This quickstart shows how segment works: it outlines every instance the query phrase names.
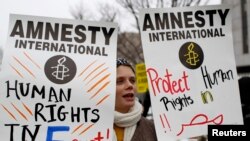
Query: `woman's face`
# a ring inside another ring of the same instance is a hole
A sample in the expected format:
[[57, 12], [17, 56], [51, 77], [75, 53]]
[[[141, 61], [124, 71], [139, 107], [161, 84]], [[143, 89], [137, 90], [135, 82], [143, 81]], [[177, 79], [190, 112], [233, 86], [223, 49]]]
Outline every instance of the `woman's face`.
[[116, 97], [115, 110], [119, 112], [124, 113], [128, 112], [130, 108], [134, 105], [135, 99], [135, 94], [136, 88], [135, 84], [136, 80], [135, 79], [135, 75], [131, 68], [127, 66], [122, 66], [122, 65], [117, 68], [116, 91]]

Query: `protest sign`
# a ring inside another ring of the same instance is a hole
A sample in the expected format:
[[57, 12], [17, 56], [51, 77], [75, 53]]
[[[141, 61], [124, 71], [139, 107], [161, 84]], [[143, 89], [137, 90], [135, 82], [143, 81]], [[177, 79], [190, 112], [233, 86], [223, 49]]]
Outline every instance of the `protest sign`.
[[147, 78], [145, 66], [145, 63], [139, 63], [141, 64], [136, 64], [136, 82], [137, 92], [140, 93], [145, 93], [147, 91], [148, 87]]
[[22, 15], [14, 15], [10, 15], [9, 29], [6, 47], [5, 46], [0, 82], [0, 106], [1, 117], [0, 132], [1, 140], [9, 141], [26, 140], [52, 141], [53, 140], [72, 141], [111, 140], [113, 128], [113, 116], [114, 110], [116, 77], [114, 73], [116, 70], [116, 63], [117, 25], [113, 23], [85, 21]]
[[234, 53], [233, 48], [231, 25], [231, 16], [232, 12], [230, 8], [226, 6], [205, 6], [203, 7], [188, 7], [157, 9], [143, 9], [140, 13], [140, 27], [144, 55], [147, 73], [153, 113], [156, 130], [159, 141], [173, 140], [192, 137], [207, 134], [207, 125], [212, 124], [220, 125], [223, 124], [243, 124], [238, 83]]

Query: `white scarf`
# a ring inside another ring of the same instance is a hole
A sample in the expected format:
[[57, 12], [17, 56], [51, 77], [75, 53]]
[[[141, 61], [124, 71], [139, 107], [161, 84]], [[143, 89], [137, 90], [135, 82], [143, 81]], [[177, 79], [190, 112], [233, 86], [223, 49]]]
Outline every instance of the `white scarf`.
[[[114, 123], [118, 126], [121, 127], [125, 127], [124, 134], [124, 136], [123, 141], [131, 141], [131, 140], [136, 128], [137, 122], [140, 120], [142, 112], [143, 111], [142, 106], [138, 101], [139, 100], [135, 100], [135, 102], [134, 106], [130, 109], [128, 113], [122, 113], [115, 111]], [[115, 132], [113, 134], [113, 141], [117, 141], [117, 138]]]

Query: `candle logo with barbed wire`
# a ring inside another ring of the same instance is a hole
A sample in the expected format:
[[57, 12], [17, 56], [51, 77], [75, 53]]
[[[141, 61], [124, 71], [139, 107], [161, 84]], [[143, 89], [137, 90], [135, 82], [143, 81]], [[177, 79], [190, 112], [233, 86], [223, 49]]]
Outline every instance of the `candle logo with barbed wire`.
[[58, 84], [64, 84], [70, 82], [74, 77], [76, 73], [76, 65], [74, 61], [70, 58], [66, 56], [62, 55], [56, 55], [58, 56], [54, 56], [47, 60], [47, 61], [44, 68], [45, 73], [48, 79], [52, 82]]
[[197, 44], [193, 42], [187, 42], [185, 43], [181, 46], [181, 47], [179, 51], [179, 58], [182, 64], [186, 67], [190, 69], [195, 69], [199, 68], [202, 64], [204, 59], [204, 55], [202, 50], [200, 46]]

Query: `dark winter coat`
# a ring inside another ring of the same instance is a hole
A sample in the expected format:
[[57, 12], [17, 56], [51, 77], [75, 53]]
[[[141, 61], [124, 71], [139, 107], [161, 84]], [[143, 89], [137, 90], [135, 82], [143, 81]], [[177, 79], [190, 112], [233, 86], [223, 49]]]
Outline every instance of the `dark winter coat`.
[[152, 120], [149, 120], [142, 116], [140, 120], [137, 124], [137, 127], [133, 136], [131, 140], [132, 141], [157, 141], [157, 138], [154, 124]]

